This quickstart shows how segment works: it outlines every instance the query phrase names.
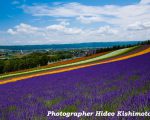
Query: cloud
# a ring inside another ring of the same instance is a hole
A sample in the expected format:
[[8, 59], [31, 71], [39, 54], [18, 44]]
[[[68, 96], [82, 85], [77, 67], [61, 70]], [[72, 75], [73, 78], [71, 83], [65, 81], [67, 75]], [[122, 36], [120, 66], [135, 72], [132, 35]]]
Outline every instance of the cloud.
[[52, 26], [47, 26], [46, 29], [49, 30], [50, 30], [63, 31], [65, 28], [65, 26], [61, 25], [50, 25]]
[[83, 23], [86, 24], [94, 23], [97, 22], [101, 22], [106, 21], [104, 19], [99, 16], [81, 16], [77, 17], [77, 19], [78, 20]]
[[131, 24], [126, 28], [129, 30], [143, 30], [150, 29], [150, 22], [136, 22], [132, 24]]
[[[97, 28], [89, 29], [86, 28], [84, 29], [73, 27], [70, 26], [70, 24], [68, 24], [60, 22], [61, 23], [49, 25], [44, 27], [37, 27], [23, 23], [20, 24], [14, 27], [7, 30], [7, 34], [11, 35], [11, 39], [15, 38], [15, 42], [19, 39], [17, 43], [18, 45], [20, 41], [21, 44], [28, 44], [42, 44], [59, 43], [66, 43], [85, 42], [89, 42], [96, 41], [103, 38], [103, 39], [107, 36], [111, 37], [115, 35], [116, 35], [117, 32], [118, 31], [110, 26], [105, 26]], [[97, 37], [95, 36], [101, 36], [101, 38]], [[22, 40], [22, 43], [21, 42], [20, 40]]]
[[36, 32], [37, 30], [38, 32], [38, 28], [37, 27], [33, 27], [33, 26], [27, 24], [21, 23], [21, 24], [14, 27], [13, 29], [11, 28], [7, 30], [8, 33], [13, 35], [18, 34], [31, 34]]
[[78, 3], [67, 3], [69, 4], [65, 4], [61, 6], [57, 6], [56, 4], [56, 7], [50, 7], [47, 5], [35, 5], [31, 6], [23, 5], [22, 8], [24, 11], [25, 12], [33, 15], [34, 16], [46, 16], [61, 17], [59, 16], [64, 17], [70, 17], [79, 16], [77, 15], [82, 14], [81, 11], [82, 11], [81, 8], [82, 6]]
[[[140, 3], [131, 5], [121, 6], [113, 5], [97, 6], [93, 6], [85, 5], [78, 3], [68, 3], [60, 5], [53, 6], [43, 5], [39, 5], [28, 6], [26, 5], [22, 6], [22, 8], [26, 13], [31, 14], [34, 16], [41, 16], [60, 17], [58, 18], [64, 17], [68, 18], [69, 17], [73, 17], [77, 20], [81, 22], [86, 24], [105, 21], [106, 23], [119, 25], [121, 26], [125, 26], [132, 23], [137, 21], [141, 21], [144, 19], [149, 20], [150, 18], [149, 12], [150, 10], [149, 0], [142, 0]], [[137, 12], [134, 12], [135, 11]]]
[[45, 37], [50, 36], [48, 34], [56, 35], [56, 33], [58, 37], [60, 34], [65, 35], [73, 35], [82, 34], [83, 32], [83, 30], [79, 28], [69, 27], [68, 28], [69, 23], [67, 22], [60, 22], [59, 24], [55, 24], [44, 27], [37, 27], [33, 26], [23, 23], [22, 23], [18, 25], [13, 28], [9, 28], [7, 31], [8, 34], [16, 36], [18, 35], [27, 36], [29, 35], [34, 36], [43, 36]]
[[117, 30], [112, 28], [109, 26], [102, 26], [104, 27], [100, 27], [97, 31], [98, 34], [105, 34], [103, 35], [108, 34], [117, 34], [119, 32]]
[[[34, 25], [22, 23], [13, 27], [8, 29], [5, 35], [4, 34], [2, 39], [4, 43], [4, 39], [11, 41], [8, 43], [17, 44], [44, 44], [61, 43], [94, 42], [116, 41], [127, 40], [144, 40], [149, 39], [150, 29], [150, 15], [149, 10], [150, 12], [150, 7], [149, 0], [141, 0], [139, 3], [135, 4], [122, 6], [114, 5], [94, 6], [90, 5], [86, 5], [78, 3], [55, 3], [50, 6], [47, 4], [34, 4], [29, 6], [25, 5], [21, 6], [24, 12], [31, 15], [40, 20], [36, 22], [41, 22], [45, 23], [44, 26], [38, 27], [34, 23]], [[50, 18], [53, 22], [48, 21]], [[0, 33], [0, 36], [2, 36], [2, 33]]]
[[46, 27], [47, 30], [51, 30], [64, 33], [65, 34], [81, 34], [83, 32], [82, 29], [78, 28], [74, 28], [66, 27], [70, 24], [69, 23], [61, 22], [60, 24], [52, 25]]
[[7, 32], [10, 34], [15, 35], [16, 33], [17, 32], [12, 29], [8, 29]]
[[150, 0], [141, 0], [140, 3], [141, 4], [150, 4]]
[[36, 34], [44, 35], [48, 33], [52, 33], [52, 32], [59, 35], [59, 34], [70, 35], [77, 35], [77, 34], [82, 36], [83, 34], [87, 35], [87, 33], [93, 35], [99, 34], [100, 35], [117, 34], [118, 32], [118, 30], [107, 25], [108, 26], [104, 26], [94, 29], [95, 28], [91, 29], [84, 29], [73, 27], [68, 26], [71, 24], [69, 22], [65, 23], [66, 22], [60, 22], [59, 24], [47, 25], [49, 26], [41, 27], [37, 27], [33, 26], [23, 23], [22, 23], [18, 25], [13, 28], [8, 29], [7, 32], [8, 34], [15, 35], [38, 35]]
[[59, 23], [64, 26], [67, 26], [71, 24], [65, 20], [57, 20], [61, 22]]

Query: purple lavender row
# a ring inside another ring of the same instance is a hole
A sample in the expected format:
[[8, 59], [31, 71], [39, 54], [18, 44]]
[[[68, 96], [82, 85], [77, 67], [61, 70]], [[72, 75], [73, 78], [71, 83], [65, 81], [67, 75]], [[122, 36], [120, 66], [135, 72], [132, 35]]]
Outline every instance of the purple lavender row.
[[[0, 118], [6, 120], [26, 120], [30, 119], [34, 120], [43, 119], [41, 120], [67, 119], [64, 117], [47, 117], [47, 111], [51, 110], [56, 111], [70, 112], [89, 111], [95, 111], [99, 110], [108, 111], [126, 110], [143, 111], [149, 110], [150, 106], [150, 70], [149, 72], [150, 67], [149, 62], [150, 58], [150, 54], [143, 55], [133, 58], [126, 60], [106, 64], [98, 65], [71, 71], [62, 73], [37, 77], [13, 83], [9, 83], [4, 85], [0, 85], [0, 92], [1, 90], [0, 99]], [[98, 117], [97, 119], [119, 119], [122, 118], [114, 117], [105, 118]], [[96, 119], [94, 116], [86, 119]], [[131, 119], [134, 117], [126, 117], [126, 119]], [[79, 118], [73, 117], [72, 119], [77, 119]]]

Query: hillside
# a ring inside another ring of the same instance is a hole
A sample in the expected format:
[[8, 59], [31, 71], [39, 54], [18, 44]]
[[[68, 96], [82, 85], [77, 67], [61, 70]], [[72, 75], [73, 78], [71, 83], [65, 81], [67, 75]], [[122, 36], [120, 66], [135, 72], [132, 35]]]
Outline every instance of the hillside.
[[[117, 113], [117, 111], [121, 110], [125, 110], [125, 112], [132, 111], [136, 112], [141, 111], [145, 112], [150, 110], [149, 104], [150, 94], [150, 70], [149, 62], [150, 56], [150, 47], [144, 49], [139, 49], [138, 52], [127, 53], [122, 56], [114, 57], [114, 59], [106, 60], [101, 62], [97, 62], [90, 64], [77, 66], [73, 69], [70, 69], [74, 67], [67, 68], [67, 70], [47, 72], [46, 74], [40, 74], [36, 76], [24, 77], [18, 79], [18, 80], [25, 79], [17, 82], [12, 81], [8, 81], [11, 83], [1, 85], [0, 90], [3, 94], [0, 95], [0, 102], [1, 114], [2, 118], [7, 118], [13, 120], [43, 119], [41, 120], [47, 119], [47, 111], [52, 110], [58, 112], [60, 111], [65, 112], [80, 112], [84, 110], [85, 112], [92, 111], [96, 111], [100, 110]], [[99, 117], [92, 116], [88, 117], [83, 117], [81, 113], [81, 119], [99, 119]], [[119, 117], [115, 116], [113, 117], [109, 117], [109, 119], [124, 119], [123, 115]], [[70, 119], [78, 120], [78, 117], [72, 115]], [[54, 120], [56, 117], [51, 116], [47, 120]], [[66, 115], [63, 117], [58, 117], [58, 119], [66, 119]], [[127, 116], [126, 119], [134, 119], [131, 116]], [[148, 119], [148, 117], [140, 117], [143, 119]], [[135, 115], [134, 120], [139, 119]], [[108, 119], [108, 117], [102, 117], [102, 119]], [[52, 74], [56, 72], [58, 74]]]
[[48, 74], [52, 74], [62, 72], [68, 71], [76, 69], [82, 68], [99, 64], [101, 64], [118, 61], [121, 60], [127, 59], [144, 54], [148, 53], [150, 52], [150, 48], [149, 45], [144, 45], [142, 46], [138, 46], [127, 48], [122, 49], [113, 51], [103, 54], [99, 55], [100, 56], [91, 57], [87, 59], [82, 59], [78, 61], [75, 60], [70, 62], [69, 61], [67, 62], [56, 64], [56, 65], [54, 64], [36, 69], [25, 71], [7, 74], [5, 76], [5, 74], [0, 76], [0, 79], [3, 79], [0, 82], [0, 84], [4, 84], [10, 82], [12, 82], [20, 80], [34, 77]]

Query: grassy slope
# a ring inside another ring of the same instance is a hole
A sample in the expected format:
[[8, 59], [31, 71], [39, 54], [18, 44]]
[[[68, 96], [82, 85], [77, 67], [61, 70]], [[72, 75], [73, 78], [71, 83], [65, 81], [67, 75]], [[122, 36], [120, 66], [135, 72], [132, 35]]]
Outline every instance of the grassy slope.
[[102, 56], [97, 56], [97, 57], [81, 61], [75, 62], [76, 63], [71, 63], [63, 65], [56, 66], [48, 68], [44, 68], [30, 71], [23, 72], [12, 74], [11, 74], [0, 76], [0, 79], [11, 77], [21, 75], [30, 74], [38, 72], [46, 71], [47, 70], [51, 70], [59, 68], [68, 67], [76, 65], [86, 64], [87, 63], [94, 62], [94, 61], [106, 59], [116, 56], [126, 53], [138, 47], [136, 46], [137, 47], [126, 48], [118, 50], [116, 50], [107, 54], [101, 55]]
[[[87, 64], [83, 64], [78, 66], [74, 66], [66, 68], [55, 70], [57, 69], [50, 71], [45, 71], [34, 74], [29, 74], [20, 76], [14, 77], [0, 81], [0, 84], [6, 84], [12, 82], [14, 82], [22, 80], [27, 80], [25, 79], [36, 77], [45, 75], [50, 74], [54, 74], [62, 72], [65, 72], [78, 69], [92, 66], [103, 64], [112, 62], [116, 62], [121, 60], [125, 60], [131, 58], [141, 55], [145, 54], [150, 53], [150, 47], [147, 48], [143, 50], [139, 50], [138, 48], [139, 51], [135, 53], [131, 54], [130, 53], [132, 52], [129, 52], [129, 54], [124, 56], [121, 55], [121, 58], [120, 55], [116, 58], [114, 59], [109, 59], [103, 60], [105, 61], [91, 63]], [[135, 49], [134, 51], [136, 51]]]
[[14, 74], [23, 72], [32, 71], [39, 69], [43, 69], [52, 67], [57, 66], [63, 65], [71, 63], [73, 63], [77, 62], [82, 61], [93, 58], [106, 54], [111, 52], [113, 51], [107, 51], [109, 52], [104, 52], [96, 54], [89, 56], [81, 57], [69, 60], [60, 61], [52, 63], [49, 64], [45, 66], [41, 66], [33, 68], [26, 69], [17, 71], [10, 72], [2, 74], [0, 74], [1, 77], [1, 75], [4, 76], [2, 75]]

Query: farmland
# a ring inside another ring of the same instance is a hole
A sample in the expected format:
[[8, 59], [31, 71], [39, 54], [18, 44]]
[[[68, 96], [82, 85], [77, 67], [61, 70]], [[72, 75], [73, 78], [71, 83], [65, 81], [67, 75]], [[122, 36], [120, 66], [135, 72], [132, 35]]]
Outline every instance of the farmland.
[[150, 11], [150, 0], [68, 0], [0, 0], [0, 75], [0, 120], [150, 120]]
[[[150, 73], [149, 69], [150, 69], [149, 61], [150, 59], [150, 50], [149, 46], [145, 48], [142, 45], [142, 48], [137, 47], [133, 47], [117, 50], [92, 58], [81, 61], [74, 62], [52, 67], [54, 68], [43, 68], [44, 71], [40, 72], [36, 74], [27, 75], [24, 77], [18, 77], [15, 83], [15, 77], [11, 76], [13, 78], [8, 78], [5, 80], [1, 80], [2, 85], [0, 85], [0, 90], [2, 94], [0, 96], [0, 118], [3, 120], [51, 120], [68, 119], [64, 117], [47, 117], [47, 111], [51, 110], [55, 111], [70, 112], [79, 112], [86, 111], [86, 112], [102, 110], [104, 111], [115, 112], [119, 110], [130, 111], [135, 111], [139, 112], [144, 111], [150, 111]], [[123, 117], [98, 117], [92, 116], [90, 117], [81, 117], [80, 120], [100, 120], [123, 119]], [[137, 119], [141, 120], [150, 119], [147, 117], [126, 117], [126, 119]], [[70, 117], [69, 119], [78, 119], [80, 118], [74, 117]], [[21, 74], [25, 76], [25, 73]], [[8, 81], [6, 83], [3, 81]]]
[[[139, 55], [144, 54], [148, 52], [149, 52], [149, 45], [145, 45], [147, 46], [138, 46], [127, 48], [122, 49], [113, 51], [109, 53], [100, 54], [96, 55], [93, 55], [96, 57], [91, 57], [88, 59], [81, 59], [81, 61], [73, 62], [77, 60], [74, 60], [70, 62], [69, 61], [67, 62], [66, 60], [66, 64], [59, 64], [55, 66], [52, 66], [40, 69], [33, 70], [24, 72], [14, 73], [6, 75], [4, 75], [0, 76], [1, 80], [2, 79], [8, 78], [8, 80], [4, 81], [0, 81], [0, 84], [7, 83], [12, 81], [16, 81], [21, 80], [23, 79], [32, 77], [37, 76], [48, 74], [50, 74], [62, 72], [76, 69], [86, 67], [93, 65], [106, 63], [115, 61], [125, 59]], [[18, 78], [13, 78], [16, 76]], [[95, 63], [90, 63], [93, 62]], [[142, 52], [141, 50], [142, 48]]]

